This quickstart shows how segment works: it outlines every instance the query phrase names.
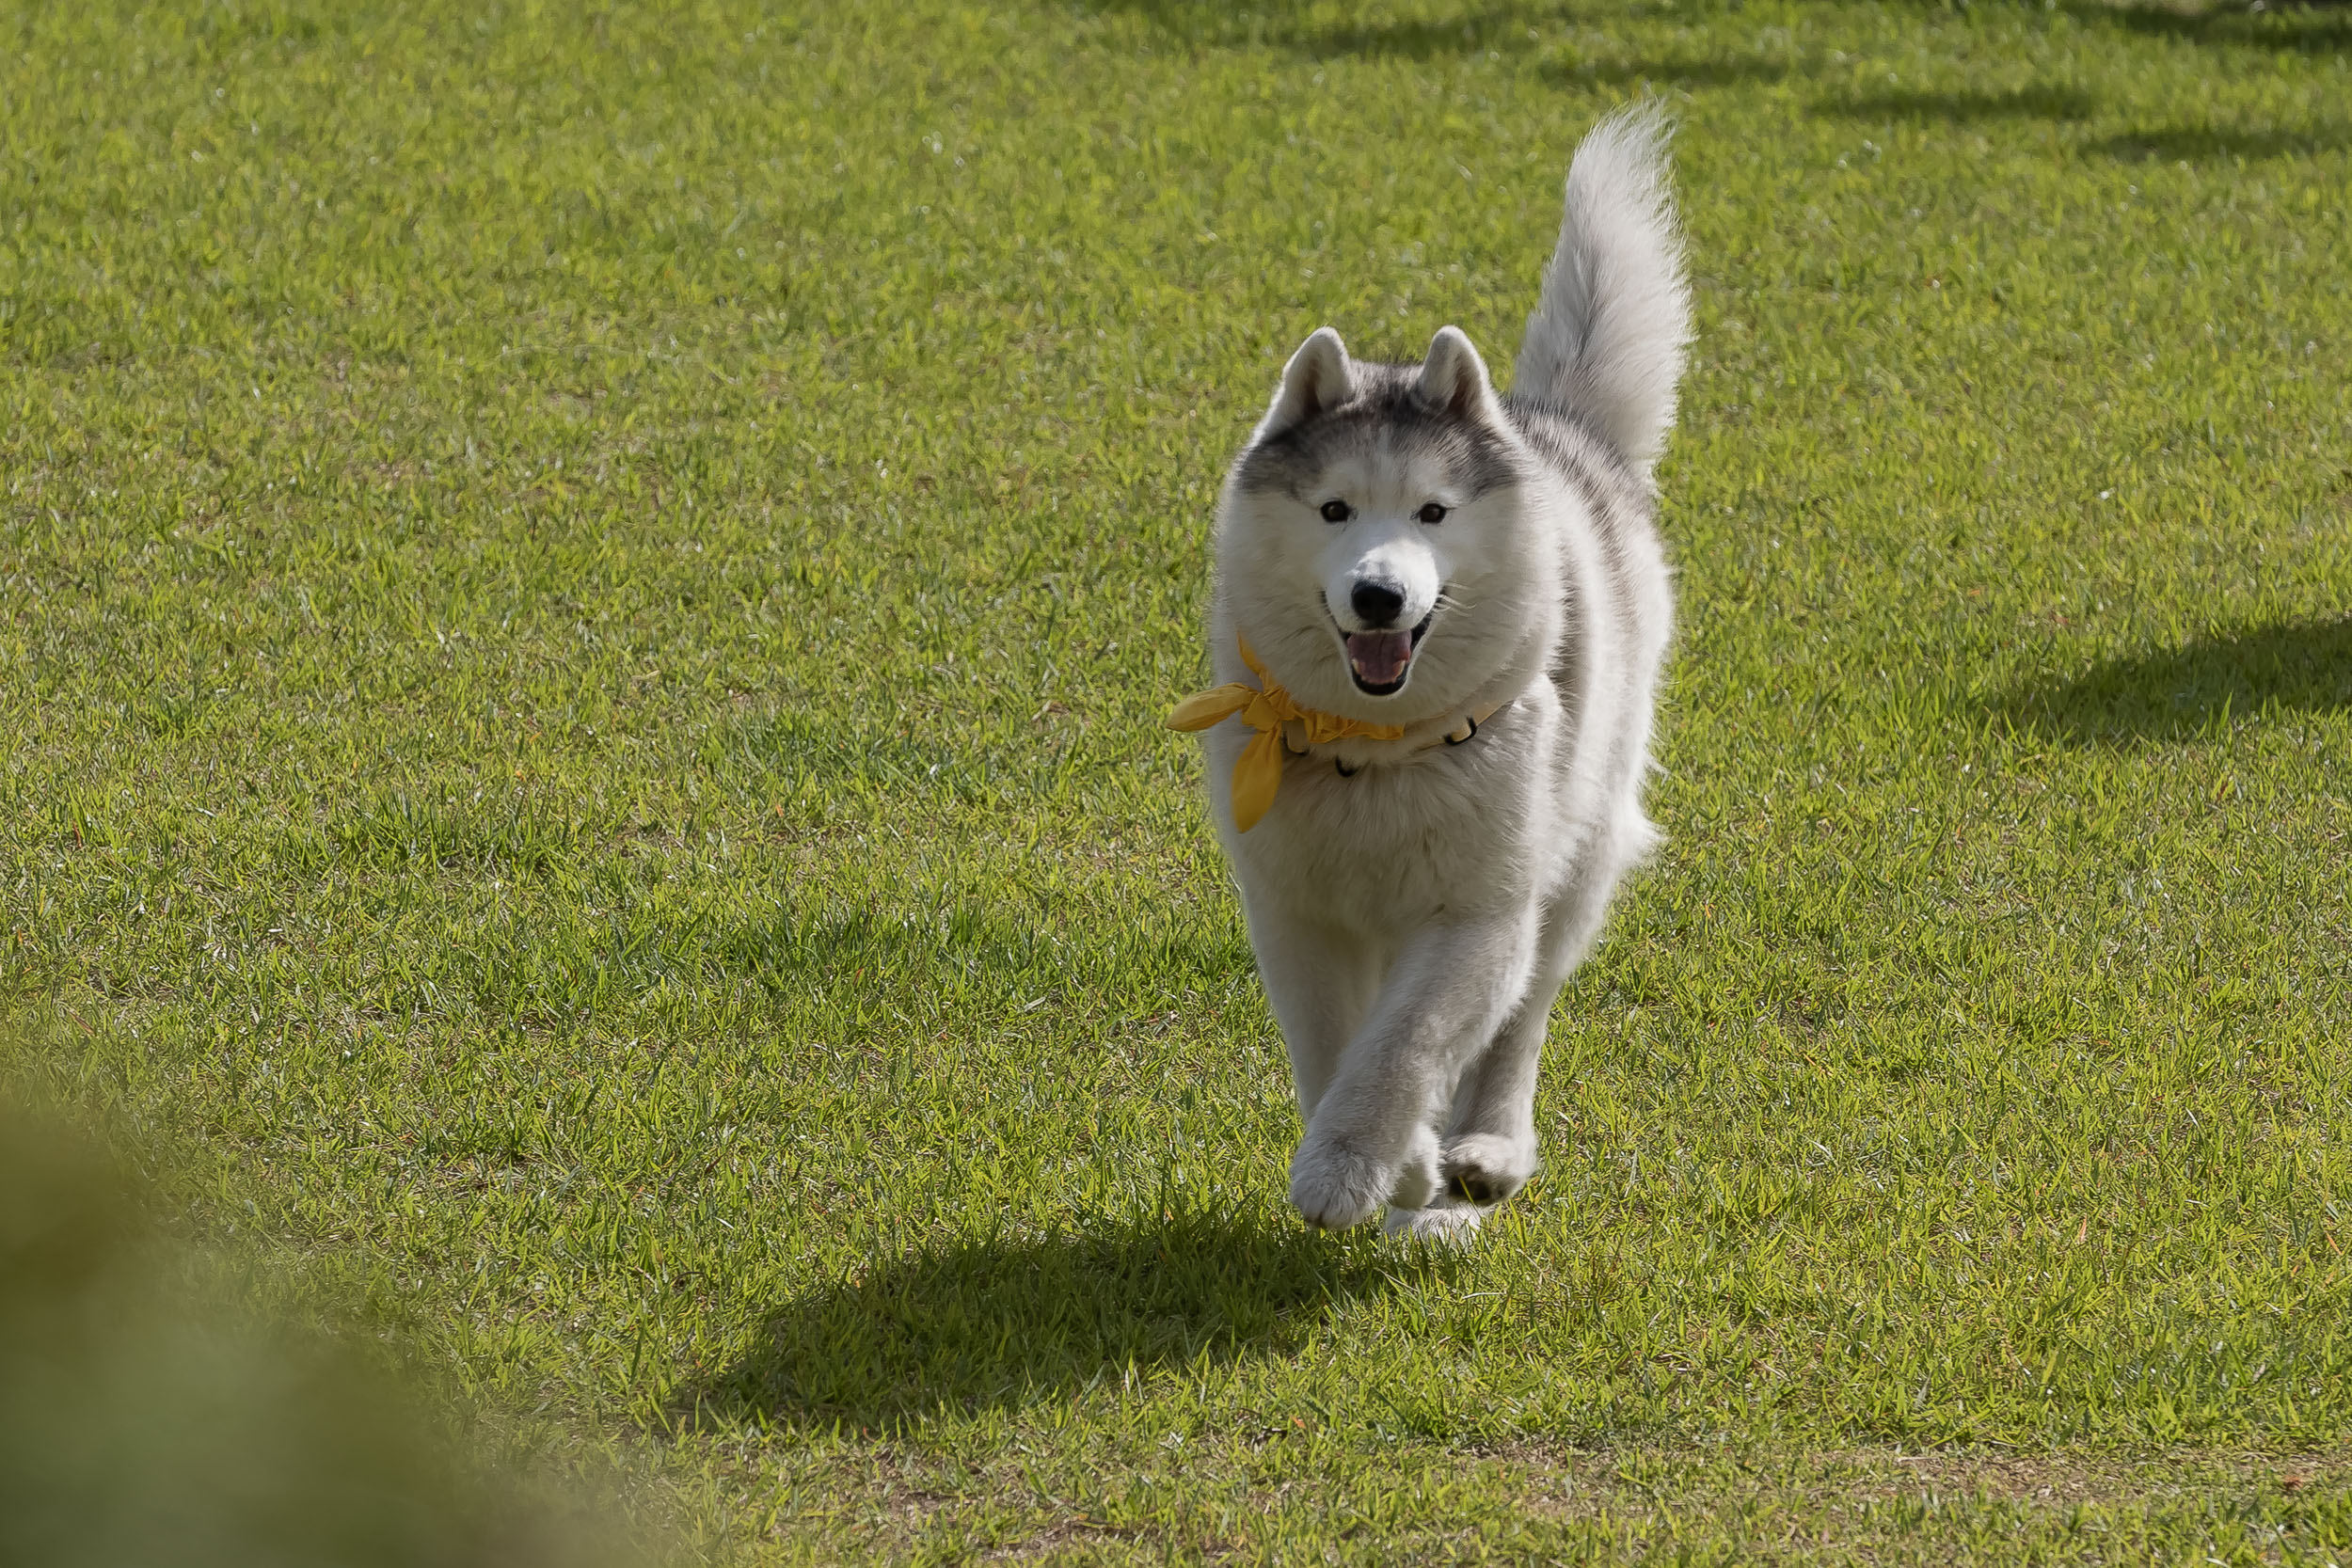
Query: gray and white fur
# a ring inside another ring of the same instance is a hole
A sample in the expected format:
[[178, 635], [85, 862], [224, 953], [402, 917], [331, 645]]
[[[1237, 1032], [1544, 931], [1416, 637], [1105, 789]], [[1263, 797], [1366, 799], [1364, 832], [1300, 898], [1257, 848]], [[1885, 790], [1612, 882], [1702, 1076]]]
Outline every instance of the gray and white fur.
[[[1302, 706], [1405, 729], [1404, 738], [1309, 745], [1297, 725], [1272, 809], [1246, 834], [1233, 827], [1230, 772], [1251, 730], [1231, 720], [1205, 733], [1212, 809], [1236, 876], [1262, 977], [1290, 1051], [1305, 1133], [1291, 1164], [1291, 1200], [1311, 1224], [1345, 1227], [1390, 1210], [1390, 1229], [1460, 1237], [1538, 1169], [1533, 1106], [1538, 1057], [1556, 994], [1596, 938], [1614, 886], [1658, 837], [1642, 806], [1656, 686], [1672, 627], [1671, 580], [1653, 520], [1653, 467], [1672, 422], [1690, 320], [1679, 238], [1669, 198], [1663, 118], [1641, 107], [1608, 118], [1580, 146], [1566, 182], [1565, 221], [1505, 397], [1465, 334], [1443, 327], [1418, 366], [1355, 361], [1328, 326], [1299, 347], [1224, 489], [1218, 509], [1211, 645], [1218, 680], [1255, 683], [1237, 654], [1241, 636]], [[1444, 738], [1489, 705], [1495, 711], [1460, 745]]]

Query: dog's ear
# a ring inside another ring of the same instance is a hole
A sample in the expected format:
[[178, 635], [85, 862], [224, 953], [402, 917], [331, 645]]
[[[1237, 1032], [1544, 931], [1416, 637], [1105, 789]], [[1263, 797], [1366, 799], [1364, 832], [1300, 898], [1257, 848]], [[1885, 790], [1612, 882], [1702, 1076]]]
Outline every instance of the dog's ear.
[[1501, 409], [1482, 358], [1464, 332], [1449, 325], [1439, 329], [1430, 346], [1413, 396], [1426, 408], [1462, 420], [1492, 424], [1500, 421]]
[[1274, 400], [1256, 435], [1260, 440], [1294, 428], [1350, 399], [1355, 393], [1355, 376], [1343, 343], [1334, 329], [1326, 325], [1310, 336], [1289, 359]]

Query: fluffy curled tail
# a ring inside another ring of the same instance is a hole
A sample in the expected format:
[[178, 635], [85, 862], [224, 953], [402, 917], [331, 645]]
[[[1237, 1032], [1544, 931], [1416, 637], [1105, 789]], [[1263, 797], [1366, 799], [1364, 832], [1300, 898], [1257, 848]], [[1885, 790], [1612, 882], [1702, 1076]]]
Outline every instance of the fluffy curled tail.
[[1677, 389], [1690, 336], [1690, 304], [1678, 229], [1671, 201], [1667, 148], [1672, 125], [1653, 103], [1618, 110], [1595, 128], [1578, 148], [1567, 178], [1563, 229], [1519, 353], [1514, 395], [1554, 404], [1590, 423], [1645, 474], [1654, 465], [1675, 419]]

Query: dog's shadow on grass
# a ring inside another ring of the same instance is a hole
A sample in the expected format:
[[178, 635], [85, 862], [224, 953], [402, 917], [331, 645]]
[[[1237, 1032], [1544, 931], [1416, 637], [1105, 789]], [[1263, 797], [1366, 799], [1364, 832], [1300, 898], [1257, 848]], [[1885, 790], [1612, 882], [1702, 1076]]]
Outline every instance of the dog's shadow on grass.
[[2031, 684], [2007, 693], [1995, 705], [2017, 729], [2077, 746], [2185, 739], [2217, 734], [2234, 719], [2281, 711], [2317, 712], [2352, 710], [2352, 617], [2276, 626], [2207, 637], [2169, 649], [2107, 660], [2071, 679]]
[[1447, 1267], [1441, 1257], [1412, 1263], [1375, 1240], [1311, 1233], [1292, 1223], [1237, 1213], [1164, 1212], [1148, 1219], [1093, 1223], [1073, 1233], [971, 1241], [922, 1249], [793, 1298], [768, 1314], [749, 1353], [718, 1375], [681, 1392], [675, 1413], [690, 1427], [772, 1426], [892, 1432], [926, 1418], [1023, 1404], [1136, 1379], [1160, 1368], [1295, 1351], [1339, 1304], [1383, 1285], [1399, 1267]]

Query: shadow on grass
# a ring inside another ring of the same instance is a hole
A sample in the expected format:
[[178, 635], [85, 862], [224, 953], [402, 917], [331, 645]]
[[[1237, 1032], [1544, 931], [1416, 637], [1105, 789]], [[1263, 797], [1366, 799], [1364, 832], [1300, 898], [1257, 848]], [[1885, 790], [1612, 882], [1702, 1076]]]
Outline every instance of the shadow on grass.
[[2339, 0], [2332, 3], [2270, 6], [2218, 5], [2201, 8], [2179, 8], [2158, 5], [2110, 5], [2092, 0], [2075, 0], [2065, 8], [2079, 19], [2099, 22], [2134, 35], [2211, 45], [2226, 45], [2316, 55], [2352, 54], [2352, 6]]
[[2178, 648], [2106, 661], [2071, 680], [2025, 688], [2001, 700], [2000, 708], [2017, 728], [2074, 745], [2188, 738], [2212, 733], [2233, 717], [2271, 711], [2322, 712], [2352, 709], [2352, 618], [2281, 626], [2203, 639]]
[[[1466, 8], [1451, 15], [1379, 17], [1319, 25], [1305, 21], [1284, 0], [1094, 0], [1096, 9], [1134, 13], [1168, 37], [1204, 47], [1276, 47], [1320, 58], [1343, 55], [1422, 61], [1529, 46], [1528, 31], [1574, 19], [1578, 9], [1561, 0], [1522, 0]], [[2228, 3], [2198, 8], [2159, 4], [2118, 4], [2106, 0], [2061, 0], [2061, 9], [2076, 21], [2142, 37], [2313, 55], [2352, 54], [2352, 0], [2257, 7]], [[1788, 72], [1767, 63], [1652, 61], [1563, 71], [1569, 79], [1626, 82], [1645, 78], [1717, 86]], [[2025, 8], [2044, 10], [2042, 0], [2020, 0]], [[1950, 9], [1950, 0], [1932, 0], [1939, 9]]]
[[1397, 1266], [1445, 1267], [1441, 1258], [1412, 1266], [1367, 1239], [1332, 1237], [1243, 1214], [1173, 1211], [1157, 1218], [1104, 1224], [1075, 1234], [971, 1241], [880, 1262], [859, 1277], [814, 1290], [770, 1313], [752, 1350], [735, 1366], [681, 1397], [676, 1412], [691, 1426], [775, 1425], [894, 1431], [932, 1417], [1022, 1405], [1166, 1367], [1295, 1351], [1338, 1303], [1378, 1287]]
[[[1334, 24], [1312, 24], [1279, 0], [1095, 0], [1096, 9], [1135, 14], [1171, 38], [1199, 46], [1272, 48], [1319, 60], [1343, 56], [1421, 62], [1502, 51], [1518, 55], [1547, 47], [1529, 32], [1557, 25], [1578, 15], [1574, 6], [1554, 0], [1468, 7], [1450, 16], [1370, 17]], [[1686, 87], [1731, 87], [1753, 82], [1776, 82], [1801, 71], [1795, 63], [1736, 55], [1712, 58], [1677, 55], [1545, 64], [1544, 74], [1562, 85], [1622, 87], [1645, 82]]]
[[[1200, 46], [1302, 48], [1308, 40], [1324, 34], [1301, 25], [1292, 8], [1279, 0], [1255, 5], [1243, 0], [1097, 0], [1089, 8], [1101, 13], [1123, 12], [1139, 18], [1168, 37]], [[1388, 26], [1369, 25], [1327, 30], [1334, 34], [1354, 34], [1359, 47], [1375, 53], [1407, 55], [1422, 58], [1471, 49], [1483, 24], [1490, 31], [1503, 24], [1493, 11], [1478, 10], [1446, 24], [1404, 21]]]
[[1544, 74], [1564, 85], [1628, 86], [1642, 83], [1685, 87], [1724, 87], [1755, 83], [1774, 83], [1799, 73], [1802, 68], [1793, 63], [1751, 56], [1710, 58], [1675, 56], [1547, 65]]
[[2341, 127], [2319, 127], [2301, 131], [2228, 131], [2210, 128], [2178, 128], [2137, 130], [2094, 144], [2093, 150], [2122, 160], [2137, 162], [2198, 162], [2226, 160], [2256, 161], [2302, 153], [2321, 153], [2352, 145], [2352, 137]]
[[1101, 10], [1121, 10], [1140, 17], [1165, 34], [1193, 44], [1224, 47], [1276, 47], [1318, 59], [1342, 55], [1422, 61], [1508, 47], [1527, 48], [1527, 29], [1559, 21], [1570, 8], [1559, 3], [1506, 4], [1472, 7], [1448, 17], [1397, 17], [1317, 25], [1303, 22], [1283, 0], [1253, 5], [1228, 0], [1098, 0]]
[[2067, 122], [2088, 118], [2096, 108], [2095, 99], [2079, 88], [2052, 86], [2030, 86], [2004, 91], [1963, 89], [1938, 91], [1889, 91], [1849, 99], [1830, 99], [1818, 105], [1820, 112], [1856, 119], [1902, 120], [1917, 123], [1974, 123], [2005, 119], [2036, 119]]
[[1296, 30], [1286, 40], [1292, 48], [1317, 58], [1348, 54], [1365, 57], [1425, 61], [1450, 55], [1469, 55], [1508, 45], [1525, 48], [1528, 27], [1556, 19], [1564, 8], [1553, 6], [1508, 6], [1479, 8], [1447, 21], [1402, 20]]
[[[2010, 8], [2038, 15], [2055, 10], [2075, 24], [2137, 37], [2196, 44], [2327, 55], [2352, 52], [2352, 0], [2304, 0], [2300, 3], [2251, 3], [2248, 0], [2010, 0]], [[1920, 8], [1947, 13], [1956, 8], [1952, 0], [1916, 0]]]

